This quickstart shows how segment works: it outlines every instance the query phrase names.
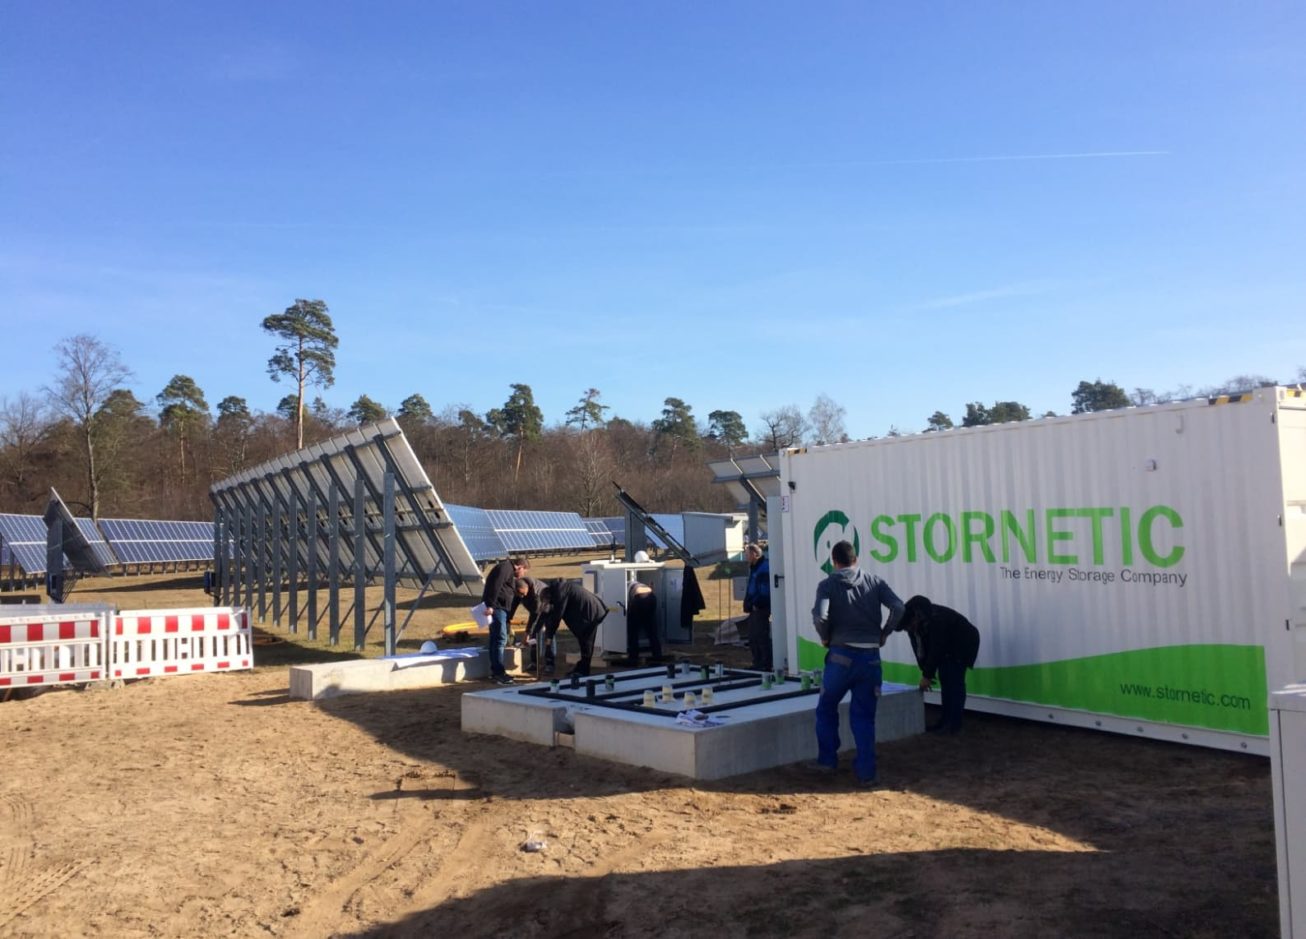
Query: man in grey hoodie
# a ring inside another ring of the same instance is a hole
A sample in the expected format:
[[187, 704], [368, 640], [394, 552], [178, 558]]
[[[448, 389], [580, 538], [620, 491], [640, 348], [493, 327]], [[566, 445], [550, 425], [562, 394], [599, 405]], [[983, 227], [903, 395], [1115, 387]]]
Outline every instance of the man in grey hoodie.
[[[883, 676], [879, 650], [884, 638], [894, 629], [904, 613], [904, 604], [883, 579], [858, 569], [856, 552], [850, 543], [842, 540], [833, 546], [831, 558], [835, 570], [818, 585], [812, 621], [823, 644], [828, 648], [815, 720], [819, 756], [812, 769], [829, 774], [837, 772], [839, 747], [839, 703], [851, 691], [850, 722], [856, 746], [854, 771], [860, 786], [876, 787], [875, 716]], [[881, 605], [890, 611], [885, 629], [881, 629]]]

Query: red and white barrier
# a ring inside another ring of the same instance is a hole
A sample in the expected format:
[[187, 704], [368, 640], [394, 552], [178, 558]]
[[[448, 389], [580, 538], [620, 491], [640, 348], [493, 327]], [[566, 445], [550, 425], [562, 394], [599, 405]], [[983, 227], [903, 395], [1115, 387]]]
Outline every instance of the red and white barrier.
[[0, 617], [0, 688], [100, 681], [106, 677], [105, 650], [106, 618], [102, 615], [83, 613], [56, 614], [30, 616], [14, 615]]
[[109, 642], [110, 678], [121, 679], [245, 669], [253, 668], [252, 637], [248, 611], [242, 608], [200, 608], [196, 609], [127, 611], [114, 616]]

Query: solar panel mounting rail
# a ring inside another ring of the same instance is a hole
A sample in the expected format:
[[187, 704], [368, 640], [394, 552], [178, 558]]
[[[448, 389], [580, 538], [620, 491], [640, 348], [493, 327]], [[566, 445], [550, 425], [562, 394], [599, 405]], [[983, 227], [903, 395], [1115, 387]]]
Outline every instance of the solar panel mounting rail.
[[[664, 543], [669, 551], [688, 566], [698, 566], [697, 558], [691, 553], [617, 483], [612, 481], [617, 491], [616, 498], [627, 509], [628, 519], [641, 522], [646, 529], [655, 533]], [[628, 558], [633, 556], [634, 540], [633, 532], [628, 531], [626, 536]], [[628, 528], [632, 527], [628, 522]]]

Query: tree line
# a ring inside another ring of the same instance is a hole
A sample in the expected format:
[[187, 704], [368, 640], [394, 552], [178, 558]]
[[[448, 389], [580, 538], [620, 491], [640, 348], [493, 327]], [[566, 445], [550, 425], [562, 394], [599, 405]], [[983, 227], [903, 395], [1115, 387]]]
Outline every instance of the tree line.
[[[266, 317], [260, 325], [275, 343], [268, 365], [269, 378], [294, 386], [272, 414], [253, 411], [243, 397], [228, 394], [211, 409], [205, 393], [189, 375], [177, 374], [147, 403], [125, 387], [133, 374], [115, 350], [96, 336], [81, 334], [56, 344], [54, 379], [48, 387], [0, 399], [0, 512], [40, 514], [52, 485], [79, 514], [113, 517], [210, 519], [209, 485], [246, 468], [362, 424], [395, 416], [444, 501], [490, 508], [542, 508], [575, 511], [585, 517], [618, 514], [612, 481], [619, 483], [651, 511], [730, 511], [736, 507], [724, 487], [714, 485], [704, 463], [734, 451], [759, 452], [848, 441], [842, 406], [822, 393], [806, 411], [791, 404], [762, 413], [751, 432], [737, 410], [712, 410], [702, 421], [683, 398], [667, 397], [660, 415], [648, 422], [612, 415], [599, 389], [587, 388], [560, 420], [548, 425], [529, 384], [513, 383], [503, 404], [482, 414], [459, 402], [436, 409], [416, 391], [391, 410], [365, 394], [343, 409], [330, 406], [310, 389], [332, 387], [338, 340], [325, 302], [298, 300], [283, 312]], [[1081, 381], [1071, 395], [1071, 414], [1247, 390], [1273, 381], [1255, 375], [1238, 376], [1220, 386], [1160, 393], [1138, 387], [1131, 394], [1109, 380]], [[966, 404], [961, 427], [1030, 419], [1030, 409], [1017, 401]], [[949, 415], [936, 410], [926, 421], [925, 432], [942, 432], [955, 426]]]

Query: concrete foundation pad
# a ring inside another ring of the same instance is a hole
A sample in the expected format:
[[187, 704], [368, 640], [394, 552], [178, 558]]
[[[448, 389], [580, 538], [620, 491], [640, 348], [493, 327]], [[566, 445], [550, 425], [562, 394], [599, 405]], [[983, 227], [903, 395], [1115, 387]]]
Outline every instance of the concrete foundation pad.
[[461, 703], [461, 727], [464, 732], [484, 733], [547, 746], [555, 746], [557, 733], [571, 733], [572, 727], [568, 705], [563, 702], [546, 700], [516, 694], [520, 688], [548, 686], [539, 684], [515, 688], [464, 694]]
[[[483, 679], [488, 676], [488, 653], [483, 647], [442, 651], [427, 655], [413, 655], [376, 659], [359, 659], [290, 667], [290, 697], [295, 699], [314, 700], [361, 693], [429, 688], [461, 681]], [[521, 650], [508, 647], [504, 656], [505, 667], [512, 671], [519, 670]]]
[[[669, 679], [660, 669], [614, 673], [614, 688], [608, 688], [600, 676], [591, 698], [584, 687], [569, 690], [565, 679], [554, 694], [545, 683], [467, 694], [462, 698], [462, 729], [545, 745], [556, 745], [562, 734], [578, 753], [698, 779], [719, 779], [816, 757], [814, 725], [815, 692], [803, 693], [796, 678], [770, 688], [761, 688], [758, 673], [732, 672], [719, 679], [706, 680], [684, 671]], [[916, 687], [886, 683], [877, 708], [876, 737], [883, 742], [918, 734], [924, 731], [923, 699]], [[691, 724], [676, 719], [686, 709], [683, 696], [686, 689], [700, 699], [703, 686], [715, 688], [704, 722]], [[854, 748], [848, 720], [849, 700], [841, 704], [841, 741], [845, 750]], [[662, 699], [663, 686], [671, 686], [674, 698]], [[645, 691], [652, 691], [655, 703], [645, 706]]]

